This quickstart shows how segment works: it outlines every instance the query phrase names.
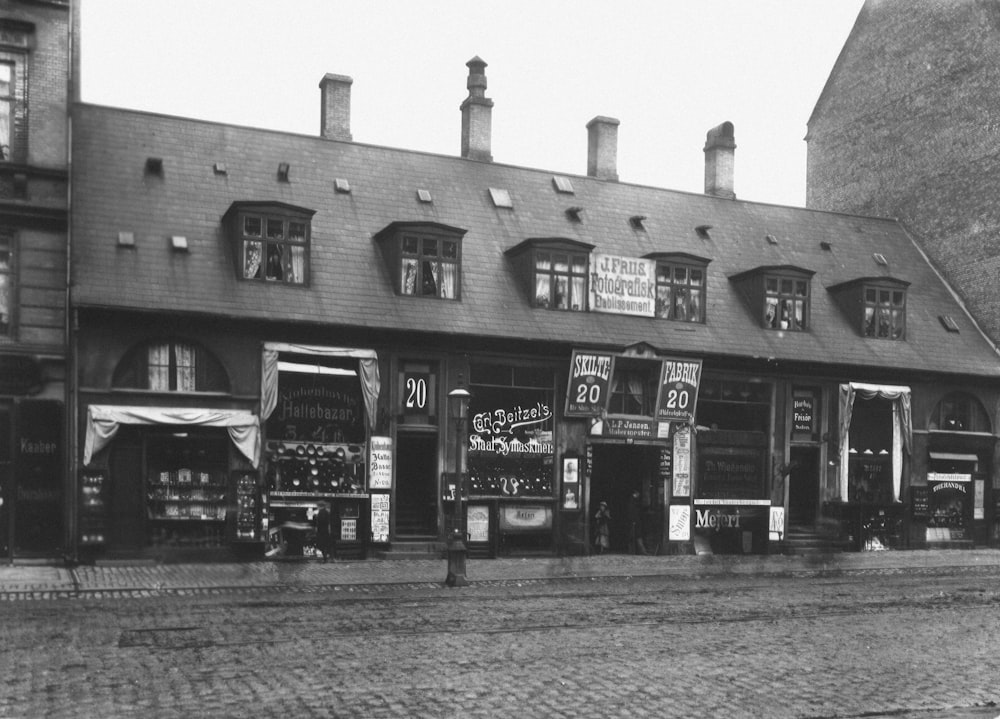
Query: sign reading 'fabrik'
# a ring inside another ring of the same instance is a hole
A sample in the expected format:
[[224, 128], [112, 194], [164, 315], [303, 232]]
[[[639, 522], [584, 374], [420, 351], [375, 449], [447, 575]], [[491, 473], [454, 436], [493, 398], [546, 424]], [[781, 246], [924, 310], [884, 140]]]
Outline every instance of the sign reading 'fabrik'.
[[663, 358], [656, 418], [662, 421], [679, 421], [688, 422], [693, 421], [702, 367], [702, 360], [687, 360]]
[[581, 350], [574, 350], [571, 364], [565, 411], [565, 416], [595, 416], [605, 409], [615, 355]]

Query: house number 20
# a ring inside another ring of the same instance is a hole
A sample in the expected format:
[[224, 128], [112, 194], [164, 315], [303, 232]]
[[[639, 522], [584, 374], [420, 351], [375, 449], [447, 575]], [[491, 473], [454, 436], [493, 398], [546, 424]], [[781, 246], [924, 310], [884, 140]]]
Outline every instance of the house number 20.
[[407, 409], [426, 409], [427, 405], [427, 380], [423, 377], [411, 377], [406, 377], [406, 396], [405, 405]]

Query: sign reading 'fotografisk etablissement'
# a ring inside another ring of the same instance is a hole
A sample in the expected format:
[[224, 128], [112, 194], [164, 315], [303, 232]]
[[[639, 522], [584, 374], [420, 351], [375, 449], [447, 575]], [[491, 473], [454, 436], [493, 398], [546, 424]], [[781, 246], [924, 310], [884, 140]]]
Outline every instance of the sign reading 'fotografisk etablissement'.
[[590, 307], [591, 311], [653, 317], [655, 312], [656, 296], [655, 261], [647, 259], [594, 254], [590, 276]]

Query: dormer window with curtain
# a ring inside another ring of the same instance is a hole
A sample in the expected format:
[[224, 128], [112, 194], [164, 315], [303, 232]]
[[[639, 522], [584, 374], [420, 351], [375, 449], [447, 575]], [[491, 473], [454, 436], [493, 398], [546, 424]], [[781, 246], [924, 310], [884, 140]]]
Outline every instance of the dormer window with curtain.
[[684, 253], [654, 253], [643, 256], [656, 261], [656, 318], [704, 324], [705, 316], [707, 266], [711, 260]]
[[551, 239], [528, 239], [505, 252], [514, 265], [533, 306], [542, 308], [567, 311], [587, 311], [589, 260], [593, 245], [566, 239], [555, 238]]
[[828, 288], [841, 308], [863, 337], [905, 341], [906, 315], [906, 298], [909, 282], [890, 277], [866, 277], [839, 284]]
[[269, 282], [294, 285], [307, 285], [309, 278], [311, 219], [315, 211], [278, 202], [238, 202], [232, 204], [223, 219], [234, 248], [237, 276], [240, 280]]
[[378, 233], [375, 238], [379, 245], [392, 277], [396, 294], [452, 300], [461, 300], [461, 276], [462, 240], [465, 230], [436, 223], [422, 223], [394, 222]]
[[731, 276], [730, 280], [740, 288], [755, 314], [759, 317], [762, 328], [784, 331], [808, 331], [810, 324], [810, 294], [813, 271], [789, 265], [781, 266], [764, 266]]

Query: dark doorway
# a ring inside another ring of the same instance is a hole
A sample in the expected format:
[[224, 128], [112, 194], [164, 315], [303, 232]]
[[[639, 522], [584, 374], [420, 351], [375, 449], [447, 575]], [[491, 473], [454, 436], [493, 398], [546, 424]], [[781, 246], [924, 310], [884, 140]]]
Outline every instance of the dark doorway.
[[791, 471], [788, 477], [789, 489], [789, 525], [812, 526], [818, 515], [820, 473], [818, 448], [813, 446], [803, 446], [790, 449]]
[[[634, 547], [631, 543], [631, 520], [638, 515], [640, 524], [639, 533], [646, 538], [643, 544], [648, 552], [655, 552], [655, 542], [659, 530], [656, 524], [662, 513], [657, 485], [660, 447], [647, 445], [595, 444], [593, 448], [593, 463], [590, 481], [589, 508], [591, 523], [601, 501], [607, 502], [611, 516], [610, 529], [610, 551], [622, 553], [634, 551]], [[638, 507], [631, 504], [634, 491], [639, 493]], [[589, 543], [593, 551], [593, 535]]]
[[430, 433], [408, 433], [400, 432], [397, 436], [397, 458], [395, 506], [395, 537], [436, 537], [438, 532], [437, 511], [437, 487], [438, 465], [437, 435]]
[[133, 551], [141, 549], [145, 543], [145, 503], [143, 495], [143, 457], [141, 439], [133, 431], [123, 428], [119, 432], [109, 459], [110, 490], [109, 495], [109, 551]]
[[9, 517], [13, 497], [11, 490], [13, 471], [12, 406], [0, 402], [0, 558], [7, 558], [10, 554], [10, 539], [11, 529]]

